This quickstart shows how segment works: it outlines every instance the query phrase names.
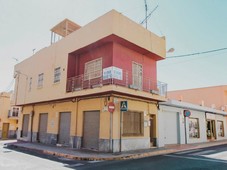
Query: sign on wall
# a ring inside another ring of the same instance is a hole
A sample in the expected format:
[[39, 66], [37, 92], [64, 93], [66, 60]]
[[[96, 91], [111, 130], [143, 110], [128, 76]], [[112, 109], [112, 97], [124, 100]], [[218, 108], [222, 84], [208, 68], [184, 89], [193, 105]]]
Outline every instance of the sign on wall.
[[120, 104], [120, 111], [128, 111], [128, 102], [126, 101], [121, 101]]
[[186, 117], [190, 117], [191, 113], [189, 110], [184, 110], [184, 116]]
[[123, 78], [123, 74], [122, 69], [112, 66], [113, 67], [104, 68], [103, 71], [103, 80], [114, 78], [115, 79], [122, 80]]

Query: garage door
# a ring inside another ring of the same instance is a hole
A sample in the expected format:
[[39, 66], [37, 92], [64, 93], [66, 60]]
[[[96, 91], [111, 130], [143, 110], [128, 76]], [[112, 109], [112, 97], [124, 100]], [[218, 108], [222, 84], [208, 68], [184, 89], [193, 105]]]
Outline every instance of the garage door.
[[82, 146], [83, 148], [92, 149], [98, 150], [99, 148], [99, 136], [100, 118], [100, 112], [98, 111], [90, 111], [88, 112], [84, 112], [84, 118], [83, 139]]
[[62, 112], [61, 114], [60, 112], [59, 132], [58, 143], [67, 146], [69, 145], [70, 137], [70, 127], [71, 117], [71, 113], [67, 112]]
[[46, 143], [47, 142], [46, 140], [47, 134], [47, 130], [48, 114], [46, 113], [42, 113], [44, 114], [40, 114], [39, 125], [38, 141], [42, 143]]
[[28, 131], [29, 119], [30, 115], [29, 114], [25, 114], [23, 117], [22, 133], [22, 137], [27, 137], [28, 135]]
[[178, 113], [172, 112], [164, 112], [162, 116], [163, 117], [163, 121], [159, 123], [163, 123], [164, 131], [164, 144], [178, 144], [179, 142], [179, 132], [178, 134], [179, 128], [178, 130], [179, 124], [179, 117]]

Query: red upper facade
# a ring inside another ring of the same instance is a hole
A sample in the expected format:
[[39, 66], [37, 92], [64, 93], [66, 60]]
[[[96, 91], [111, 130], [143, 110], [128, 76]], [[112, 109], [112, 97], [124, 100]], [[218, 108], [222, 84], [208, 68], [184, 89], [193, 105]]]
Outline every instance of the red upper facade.
[[[68, 80], [67, 85], [67, 91], [74, 91], [79, 89], [90, 88], [93, 86], [111, 84], [121, 85], [135, 89], [152, 92], [151, 90], [157, 91], [157, 72], [156, 63], [160, 58], [156, 55], [140, 47], [126, 41], [119, 37], [112, 35], [83, 48], [75, 51], [69, 54], [68, 61], [68, 67], [67, 76]], [[108, 78], [103, 77], [105, 73], [106, 68], [110, 68], [112, 67], [120, 69], [120, 78], [110, 77], [114, 75], [112, 75]], [[89, 67], [97, 67], [91, 69], [89, 73]]]

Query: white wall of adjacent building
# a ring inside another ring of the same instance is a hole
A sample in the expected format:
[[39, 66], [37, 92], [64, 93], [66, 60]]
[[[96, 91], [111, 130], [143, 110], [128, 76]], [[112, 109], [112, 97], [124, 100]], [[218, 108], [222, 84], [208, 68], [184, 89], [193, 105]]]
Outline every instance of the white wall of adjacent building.
[[[158, 126], [159, 124], [158, 130], [159, 132], [158, 147], [162, 147], [168, 144], [186, 144], [206, 142], [211, 141], [207, 137], [207, 119], [213, 119], [215, 125], [215, 129], [216, 139], [214, 140], [220, 140], [227, 139], [226, 113], [221, 111], [215, 110], [214, 109], [210, 110], [210, 109], [205, 107], [184, 103], [179, 102], [172, 104], [172, 102], [165, 102], [160, 104], [158, 115]], [[224, 136], [220, 136], [220, 133], [218, 129], [218, 121], [223, 123], [224, 132]], [[191, 114], [190, 117], [185, 118], [184, 114], [184, 110], [190, 110]], [[200, 128], [194, 127], [195, 124]], [[190, 128], [188, 127], [190, 123]]]

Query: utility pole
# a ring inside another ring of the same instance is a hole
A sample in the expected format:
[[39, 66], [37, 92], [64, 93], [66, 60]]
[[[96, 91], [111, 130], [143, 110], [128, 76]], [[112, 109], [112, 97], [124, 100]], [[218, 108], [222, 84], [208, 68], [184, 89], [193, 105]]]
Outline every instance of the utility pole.
[[145, 17], [146, 21], [145, 19], [146, 27], [147, 30], [147, 13], [148, 9], [147, 6], [147, 2], [148, 1], [144, 0], [145, 8]]

